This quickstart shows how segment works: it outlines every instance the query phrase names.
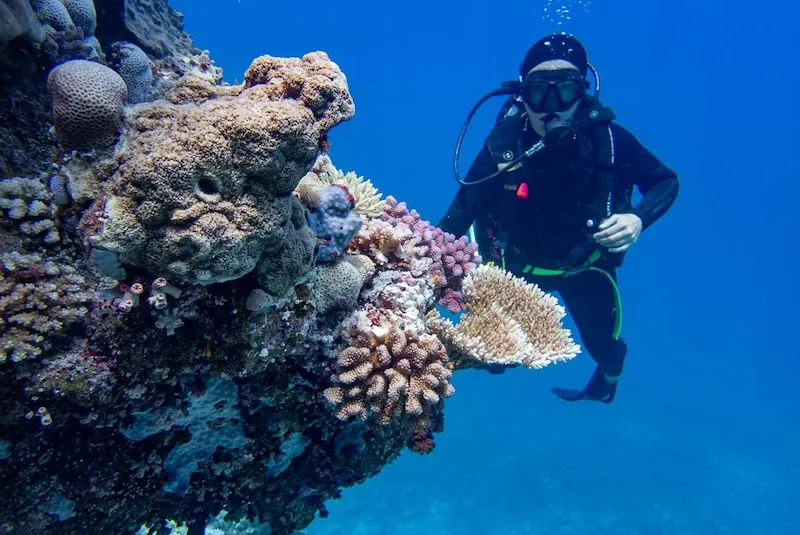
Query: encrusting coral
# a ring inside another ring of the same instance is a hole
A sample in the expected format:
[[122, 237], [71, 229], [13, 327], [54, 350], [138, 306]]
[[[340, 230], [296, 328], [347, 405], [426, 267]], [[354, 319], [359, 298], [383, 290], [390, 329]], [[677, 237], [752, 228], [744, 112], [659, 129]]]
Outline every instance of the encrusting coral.
[[481, 265], [465, 278], [463, 288], [466, 310], [457, 325], [443, 317], [434, 309], [427, 314], [429, 330], [441, 337], [459, 356], [453, 358], [455, 367], [469, 367], [476, 364], [524, 365], [529, 368], [541, 368], [555, 362], [568, 360], [580, 353], [580, 347], [571, 339], [571, 332], [563, 327], [562, 321], [565, 315], [565, 310], [552, 295], [497, 266]]

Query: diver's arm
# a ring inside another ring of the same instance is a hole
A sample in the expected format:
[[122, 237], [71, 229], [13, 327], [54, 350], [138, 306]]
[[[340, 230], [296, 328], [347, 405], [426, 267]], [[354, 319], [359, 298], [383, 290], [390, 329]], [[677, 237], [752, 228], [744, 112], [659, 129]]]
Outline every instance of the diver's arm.
[[677, 197], [679, 190], [679, 182], [676, 173], [662, 162], [646, 148], [627, 130], [614, 122], [613, 127], [615, 147], [617, 148], [619, 176], [627, 186], [635, 186], [643, 196], [639, 203], [630, 211], [641, 219], [643, 230], [648, 228], [666, 213], [672, 205]]
[[[464, 236], [482, 209], [482, 204], [487, 201], [487, 190], [494, 181], [490, 180], [480, 184], [468, 186], [461, 185], [446, 213], [440, 221], [437, 226], [445, 231], [453, 234], [457, 237]], [[466, 176], [461, 179], [465, 182], [475, 182], [497, 171], [488, 149], [484, 146], [473, 162]]]

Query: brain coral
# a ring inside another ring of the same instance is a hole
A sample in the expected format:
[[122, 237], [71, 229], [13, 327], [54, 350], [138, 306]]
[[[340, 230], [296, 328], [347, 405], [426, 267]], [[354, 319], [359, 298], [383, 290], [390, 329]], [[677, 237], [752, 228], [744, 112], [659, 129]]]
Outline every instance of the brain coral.
[[181, 103], [161, 101], [139, 106], [127, 119], [123, 140], [112, 158], [98, 163], [92, 174], [103, 182], [103, 225], [89, 238], [91, 245], [119, 253], [123, 263], [139, 266], [152, 273], [192, 283], [209, 284], [239, 278], [254, 269], [262, 258], [269, 263], [276, 257], [298, 258], [280, 272], [260, 270], [259, 280], [277, 294], [311, 267], [315, 242], [302, 217], [299, 202], [292, 192], [301, 178], [313, 166], [321, 133], [353, 115], [354, 107], [344, 75], [325, 53], [317, 52], [298, 59], [259, 58], [254, 61], [243, 85], [231, 87], [214, 86], [201, 80], [178, 88]]
[[56, 134], [60, 142], [65, 148], [83, 150], [108, 146], [115, 142], [124, 116], [124, 107], [127, 101], [127, 88], [123, 79], [112, 69], [96, 62], [84, 60], [70, 60], [54, 68], [48, 76], [48, 87], [52, 99], [53, 115]]
[[126, 83], [128, 91], [128, 101], [132, 104], [145, 102], [148, 98], [153, 82], [153, 76], [149, 58], [143, 50], [134, 44], [126, 42], [116, 42], [111, 45], [111, 53], [109, 59], [113, 62], [113, 66]]

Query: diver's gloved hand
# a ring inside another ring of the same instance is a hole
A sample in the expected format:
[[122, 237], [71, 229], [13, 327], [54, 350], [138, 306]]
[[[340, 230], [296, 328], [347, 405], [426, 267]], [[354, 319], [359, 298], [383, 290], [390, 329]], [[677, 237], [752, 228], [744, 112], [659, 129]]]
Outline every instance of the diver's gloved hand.
[[552, 389], [553, 393], [562, 399], [568, 401], [591, 400], [599, 401], [605, 403], [611, 403], [615, 398], [617, 387], [619, 377], [612, 377], [608, 375], [602, 366], [598, 365], [585, 388], [581, 391], [556, 387]]

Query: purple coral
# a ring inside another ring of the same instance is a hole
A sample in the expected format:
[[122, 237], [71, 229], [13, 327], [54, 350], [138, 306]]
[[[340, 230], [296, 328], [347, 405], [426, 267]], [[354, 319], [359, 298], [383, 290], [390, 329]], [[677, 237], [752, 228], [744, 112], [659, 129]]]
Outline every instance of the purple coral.
[[363, 220], [359, 214], [354, 210], [355, 200], [345, 186], [335, 184], [325, 188], [320, 194], [320, 202], [318, 208], [309, 211], [307, 217], [309, 226], [319, 239], [319, 245], [316, 256], [317, 262], [325, 262], [334, 260], [340, 257], [362, 226]]
[[424, 220], [416, 210], [409, 211], [405, 202], [399, 202], [392, 196], [387, 196], [381, 219], [395, 226], [402, 225], [407, 226], [413, 233], [413, 242], [416, 254], [431, 261], [429, 272], [436, 288], [439, 304], [451, 310], [460, 309], [462, 302], [456, 291], [461, 289], [463, 278], [478, 266], [483, 259], [476, 253], [478, 244], [469, 242], [466, 236], [457, 238], [452, 234], [448, 233]]

